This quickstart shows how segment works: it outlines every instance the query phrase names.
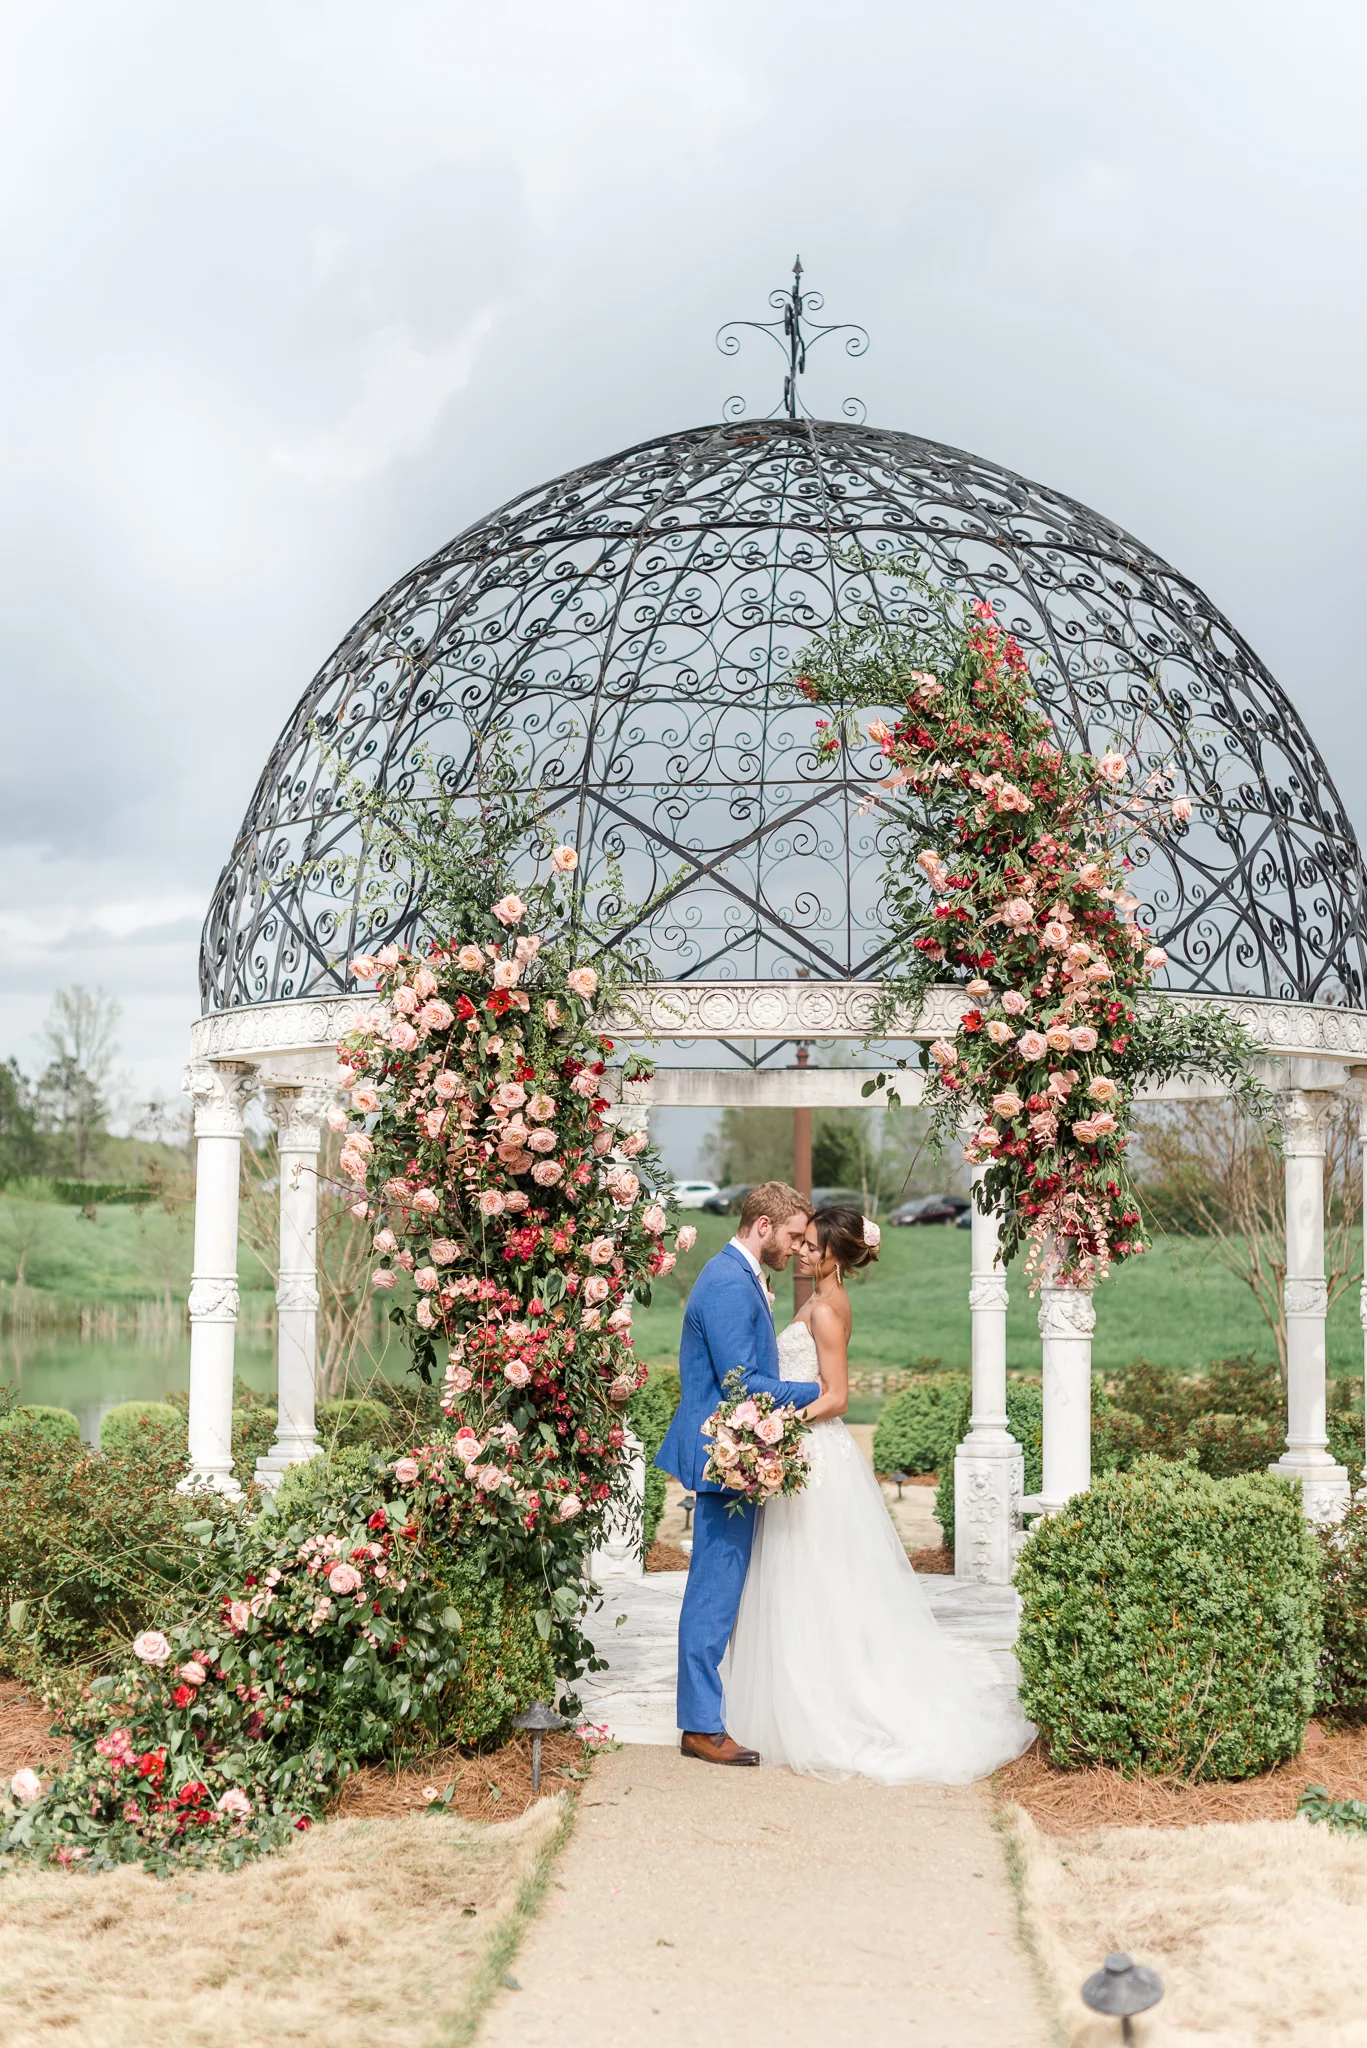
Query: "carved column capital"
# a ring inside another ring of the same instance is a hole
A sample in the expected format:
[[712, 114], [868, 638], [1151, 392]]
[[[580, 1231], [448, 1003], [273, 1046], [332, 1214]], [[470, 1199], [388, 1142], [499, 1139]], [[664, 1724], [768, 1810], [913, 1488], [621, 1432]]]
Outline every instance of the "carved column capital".
[[1007, 1310], [1009, 1303], [1008, 1283], [1004, 1275], [991, 1274], [974, 1276], [970, 1281], [969, 1306], [971, 1311], [992, 1309]]
[[1095, 1326], [1096, 1312], [1090, 1288], [1044, 1286], [1041, 1291], [1041, 1303], [1038, 1315], [1038, 1327], [1042, 1338], [1090, 1338]]
[[196, 1137], [225, 1137], [240, 1138], [243, 1132], [246, 1107], [257, 1090], [258, 1080], [255, 1068], [245, 1064], [197, 1060], [189, 1062], [184, 1071], [182, 1087], [194, 1103], [194, 1131]]
[[1323, 1277], [1288, 1277], [1284, 1283], [1284, 1305], [1288, 1316], [1314, 1316], [1322, 1319], [1327, 1315], [1328, 1301], [1328, 1283]]
[[1338, 1099], [1337, 1092], [1291, 1089], [1278, 1092], [1277, 1101], [1282, 1133], [1283, 1151], [1286, 1157], [1322, 1158], [1325, 1154], [1327, 1127]]
[[336, 1089], [323, 1083], [307, 1083], [289, 1087], [269, 1087], [264, 1092], [264, 1103], [268, 1119], [277, 1131], [280, 1152], [316, 1153], [321, 1147], [323, 1126], [328, 1110], [336, 1100]]
[[239, 1286], [236, 1276], [218, 1275], [195, 1275], [188, 1297], [188, 1310], [191, 1323], [211, 1323], [236, 1324], [239, 1310]]

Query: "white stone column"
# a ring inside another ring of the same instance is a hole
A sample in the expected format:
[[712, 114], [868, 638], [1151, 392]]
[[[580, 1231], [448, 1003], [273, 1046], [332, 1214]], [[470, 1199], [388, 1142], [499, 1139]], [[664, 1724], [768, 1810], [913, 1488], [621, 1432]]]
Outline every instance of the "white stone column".
[[1040, 1502], [1043, 1512], [1054, 1512], [1075, 1494], [1088, 1490], [1091, 1483], [1091, 1343], [1095, 1320], [1095, 1309], [1090, 1288], [1043, 1285], [1038, 1323], [1043, 1345], [1043, 1448]]
[[643, 1540], [645, 1481], [644, 1446], [624, 1418], [624, 1440], [621, 1455], [627, 1469], [628, 1489], [626, 1500], [613, 1511], [606, 1527], [602, 1544], [591, 1554], [590, 1573], [597, 1579], [608, 1577], [640, 1580], [644, 1575]]
[[[1364, 1357], [1364, 1413], [1367, 1417], [1367, 1074], [1361, 1069], [1355, 1069], [1349, 1092], [1357, 1107], [1359, 1120], [1360, 1170], [1364, 1176], [1363, 1223], [1364, 1249], [1364, 1279], [1359, 1291], [1359, 1320], [1363, 1335]], [[1359, 1476], [1363, 1481], [1367, 1481], [1367, 1462], [1363, 1464]], [[1367, 1444], [1363, 1448], [1367, 1457]]]
[[239, 1302], [237, 1274], [240, 1154], [245, 1109], [257, 1085], [254, 1068], [236, 1063], [196, 1061], [186, 1067], [183, 1087], [193, 1100], [196, 1151], [194, 1254], [189, 1306], [191, 1331], [189, 1430], [189, 1471], [181, 1489], [207, 1484], [233, 1496], [241, 1492], [232, 1470], [232, 1410], [235, 1333]]
[[1287, 1329], [1288, 1446], [1273, 1470], [1300, 1481], [1305, 1514], [1314, 1521], [1332, 1521], [1341, 1513], [1351, 1493], [1347, 1472], [1329, 1456], [1326, 1425], [1326, 1329], [1328, 1289], [1324, 1271], [1324, 1174], [1326, 1127], [1336, 1099], [1332, 1093], [1289, 1089], [1279, 1095], [1285, 1165], [1286, 1215], [1286, 1274], [1284, 1295]]
[[[975, 1203], [972, 1213], [970, 1307], [971, 1322], [972, 1408], [970, 1430], [955, 1454], [955, 1575], [974, 1584], [1010, 1584], [1014, 1562], [1014, 1539], [1020, 1528], [1024, 1467], [1022, 1451], [1008, 1430], [1006, 1411], [1006, 1326], [1008, 1294], [1006, 1274], [999, 1262], [999, 1225], [996, 1213], [982, 1213]], [[987, 1170], [981, 1165], [972, 1173], [976, 1191]]]
[[284, 1471], [319, 1454], [315, 1422], [317, 1363], [318, 1162], [323, 1122], [336, 1091], [322, 1084], [267, 1090], [266, 1111], [278, 1134], [280, 1229], [278, 1284], [276, 1292], [278, 1339], [278, 1429], [271, 1450], [257, 1461], [256, 1476], [262, 1485], [274, 1488]]

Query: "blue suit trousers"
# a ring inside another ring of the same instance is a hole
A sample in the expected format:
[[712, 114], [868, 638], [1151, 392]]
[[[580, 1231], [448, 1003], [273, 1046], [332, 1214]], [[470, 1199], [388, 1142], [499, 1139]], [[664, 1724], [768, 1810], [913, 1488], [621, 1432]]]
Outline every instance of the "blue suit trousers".
[[693, 1517], [694, 1541], [690, 1571], [680, 1618], [676, 1721], [683, 1732], [720, 1734], [724, 1728], [723, 1696], [718, 1667], [731, 1637], [749, 1565], [758, 1508], [749, 1501], [736, 1510], [733, 1496], [699, 1491]]

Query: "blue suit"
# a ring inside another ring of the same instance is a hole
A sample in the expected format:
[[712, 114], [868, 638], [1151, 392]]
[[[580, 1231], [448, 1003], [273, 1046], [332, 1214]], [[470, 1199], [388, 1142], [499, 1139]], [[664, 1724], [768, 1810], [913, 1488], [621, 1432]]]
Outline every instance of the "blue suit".
[[739, 1368], [748, 1394], [770, 1393], [776, 1403], [804, 1407], [817, 1400], [821, 1388], [814, 1382], [787, 1383], [779, 1378], [777, 1341], [765, 1288], [744, 1255], [734, 1244], [728, 1244], [706, 1264], [694, 1285], [685, 1310], [680, 1349], [681, 1402], [654, 1463], [697, 1493], [692, 1560], [679, 1626], [677, 1717], [681, 1730], [719, 1734], [725, 1725], [719, 1667], [733, 1628], [750, 1559], [757, 1509], [749, 1502], [737, 1507], [735, 1497], [703, 1477], [711, 1446], [700, 1427], [726, 1397], [723, 1380]]

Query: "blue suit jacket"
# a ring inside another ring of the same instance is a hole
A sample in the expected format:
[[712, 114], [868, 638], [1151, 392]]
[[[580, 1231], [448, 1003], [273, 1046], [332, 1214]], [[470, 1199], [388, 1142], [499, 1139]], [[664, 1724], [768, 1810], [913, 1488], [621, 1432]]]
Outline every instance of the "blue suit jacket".
[[725, 1490], [702, 1479], [711, 1447], [700, 1427], [726, 1397], [723, 1381], [732, 1370], [742, 1370], [748, 1394], [770, 1393], [776, 1403], [804, 1407], [819, 1398], [818, 1382], [785, 1382], [779, 1378], [777, 1340], [765, 1289], [742, 1252], [729, 1243], [705, 1265], [688, 1297], [680, 1346], [681, 1402], [654, 1463], [694, 1491], [719, 1493]]

